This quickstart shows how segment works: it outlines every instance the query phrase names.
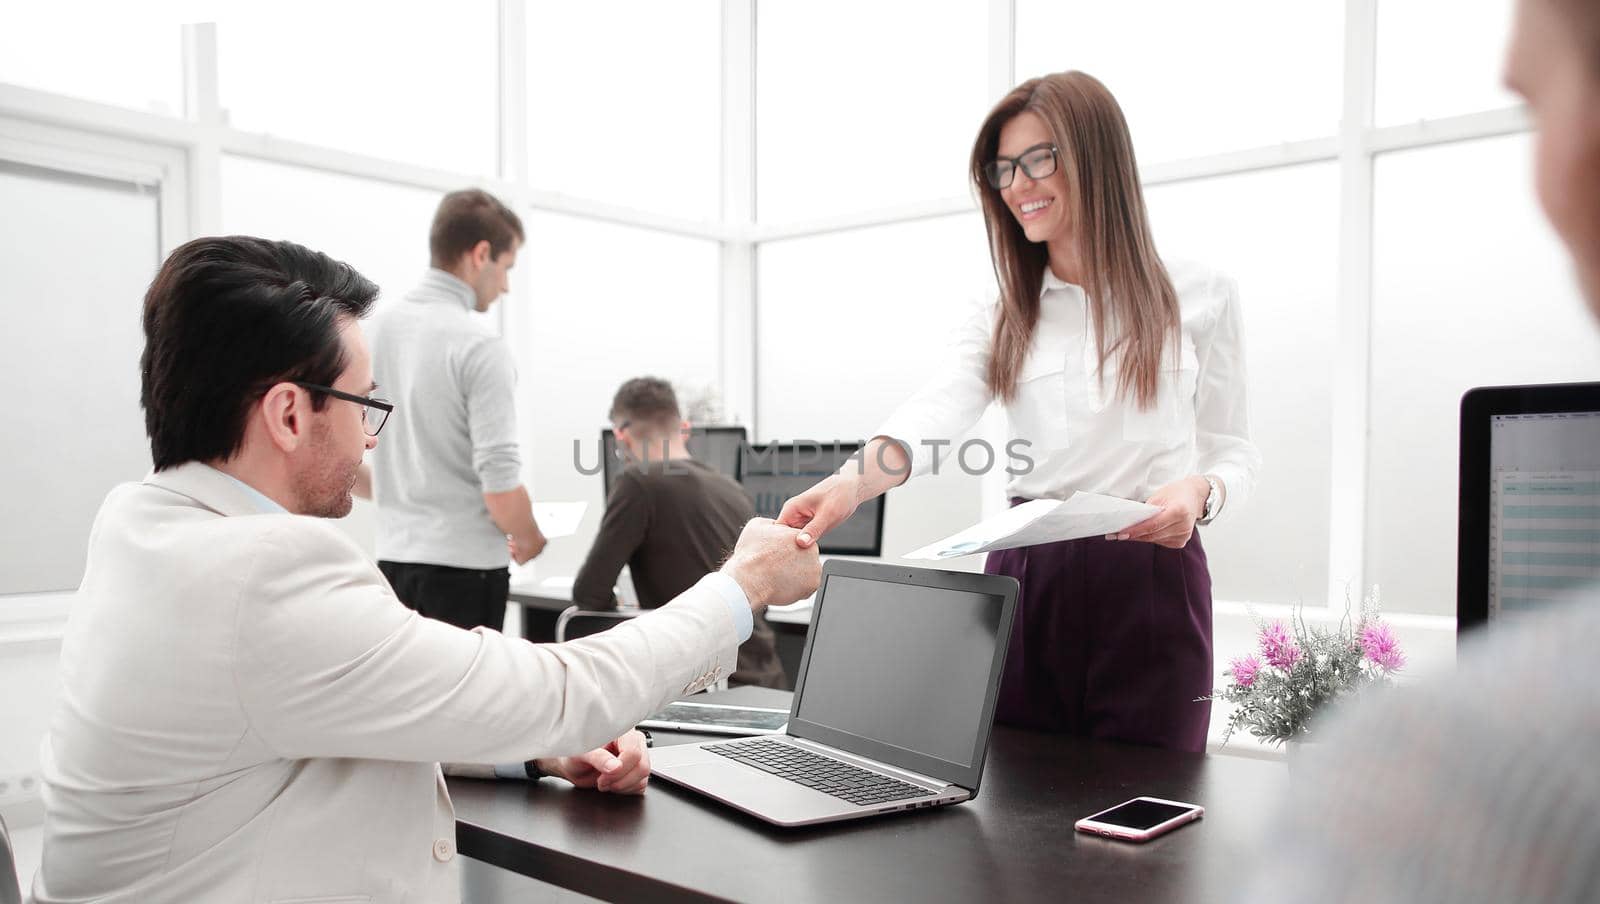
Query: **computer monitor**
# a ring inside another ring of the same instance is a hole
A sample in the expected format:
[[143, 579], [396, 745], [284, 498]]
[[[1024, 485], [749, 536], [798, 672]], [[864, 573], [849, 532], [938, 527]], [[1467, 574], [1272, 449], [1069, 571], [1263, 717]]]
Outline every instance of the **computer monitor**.
[[[858, 442], [833, 442], [824, 443], [804, 442], [745, 447], [741, 482], [754, 503], [758, 516], [776, 518], [787, 501], [838, 470], [862, 445]], [[885, 503], [884, 497], [880, 496], [861, 505], [852, 516], [820, 539], [818, 549], [821, 554], [838, 555], [881, 556]]]
[[[688, 450], [693, 458], [736, 481], [740, 479], [741, 448], [746, 444], [746, 429], [742, 426], [704, 426], [692, 428], [687, 442]], [[618, 476], [627, 465], [612, 430], [608, 428], [601, 433], [603, 476], [605, 493], [608, 498]]]
[[1600, 581], [1600, 383], [1480, 387], [1467, 392], [1461, 403], [1459, 486], [1457, 613], [1458, 632], [1567, 603]]

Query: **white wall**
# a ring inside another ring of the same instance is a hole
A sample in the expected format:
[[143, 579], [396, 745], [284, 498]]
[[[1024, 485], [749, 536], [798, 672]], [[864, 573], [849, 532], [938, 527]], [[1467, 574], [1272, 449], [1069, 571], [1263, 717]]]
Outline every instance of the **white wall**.
[[[0, 594], [60, 590], [75, 587], [81, 577], [88, 530], [105, 492], [118, 483], [141, 478], [151, 466], [139, 406], [140, 296], [161, 255], [158, 195], [149, 185], [7, 164], [0, 158], [0, 268], [0, 305], [12, 323], [0, 331], [0, 385], [10, 387], [6, 429], [0, 435], [0, 473], [5, 474], [5, 517], [0, 519]], [[96, 249], [93, 266], [85, 266], [86, 249]]]
[[14, 595], [0, 598], [0, 688], [5, 689], [0, 701], [0, 814], [11, 826], [25, 826], [39, 822], [38, 799], [39, 749], [55, 704], [58, 684], [57, 664], [71, 593]]

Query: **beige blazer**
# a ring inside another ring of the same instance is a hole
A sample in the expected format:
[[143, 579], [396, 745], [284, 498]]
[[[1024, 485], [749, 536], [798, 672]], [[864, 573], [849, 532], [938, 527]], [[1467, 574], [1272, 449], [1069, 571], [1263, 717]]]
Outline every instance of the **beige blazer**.
[[460, 898], [454, 815], [437, 762], [504, 762], [577, 753], [602, 745], [675, 697], [693, 692], [733, 671], [737, 640], [729, 606], [713, 587], [698, 584], [668, 605], [597, 636], [562, 645], [536, 645], [482, 628], [469, 632], [418, 615], [400, 604], [373, 562], [331, 523], [311, 517], [260, 513], [238, 484], [210, 467], [193, 462], [112, 490], [99, 512], [90, 539], [87, 566], [63, 642], [60, 696], [42, 752], [46, 817], [43, 860], [32, 891], [38, 902], [435, 902]]

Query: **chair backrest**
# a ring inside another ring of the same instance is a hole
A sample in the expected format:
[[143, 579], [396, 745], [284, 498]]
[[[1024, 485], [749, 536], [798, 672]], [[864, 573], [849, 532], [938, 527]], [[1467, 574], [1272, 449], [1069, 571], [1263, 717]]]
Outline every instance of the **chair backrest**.
[[15, 859], [8, 830], [2, 817], [0, 817], [0, 904], [20, 904], [21, 897]]
[[555, 638], [558, 643], [598, 633], [639, 614], [639, 610], [622, 610], [600, 611], [584, 610], [575, 605], [564, 610], [558, 618], [555, 631]]

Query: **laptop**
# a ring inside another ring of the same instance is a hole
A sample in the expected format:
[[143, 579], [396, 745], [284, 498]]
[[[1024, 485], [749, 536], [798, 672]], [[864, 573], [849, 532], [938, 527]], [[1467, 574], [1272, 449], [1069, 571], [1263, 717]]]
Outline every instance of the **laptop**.
[[1008, 577], [830, 559], [824, 567], [784, 734], [656, 748], [651, 754], [652, 774], [779, 826], [799, 826], [958, 803], [977, 796], [1018, 592], [1018, 582]]

